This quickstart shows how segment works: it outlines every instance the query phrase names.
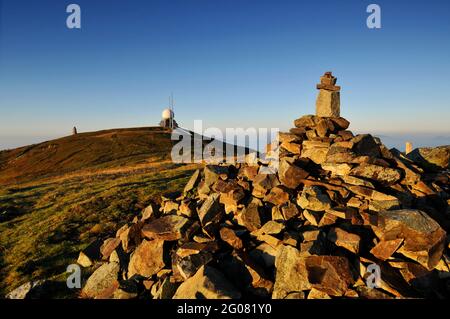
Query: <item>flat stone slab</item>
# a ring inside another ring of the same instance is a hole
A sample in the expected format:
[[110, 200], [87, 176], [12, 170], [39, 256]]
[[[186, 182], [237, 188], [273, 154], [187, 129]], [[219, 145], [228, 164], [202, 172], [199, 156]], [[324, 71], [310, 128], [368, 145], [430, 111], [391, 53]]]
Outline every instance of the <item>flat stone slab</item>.
[[190, 220], [182, 216], [174, 215], [168, 215], [157, 219], [153, 221], [148, 224], [144, 225], [141, 231], [143, 236], [150, 239], [159, 239], [169, 241], [174, 241], [182, 238], [183, 231], [186, 227]]

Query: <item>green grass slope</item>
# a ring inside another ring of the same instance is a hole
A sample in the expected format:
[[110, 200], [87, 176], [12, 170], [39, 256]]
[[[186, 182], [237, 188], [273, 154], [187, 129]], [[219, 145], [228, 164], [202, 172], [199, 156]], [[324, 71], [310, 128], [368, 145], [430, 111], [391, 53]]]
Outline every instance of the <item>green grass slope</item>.
[[198, 164], [175, 164], [170, 161], [170, 152], [172, 145], [169, 132], [158, 128], [136, 128], [84, 133], [34, 145], [1, 152], [0, 159], [0, 297], [30, 279], [57, 278], [63, 281], [66, 267], [75, 262], [79, 251], [95, 239], [107, 237], [139, 213], [151, 201], [158, 201], [162, 192], [181, 190]]

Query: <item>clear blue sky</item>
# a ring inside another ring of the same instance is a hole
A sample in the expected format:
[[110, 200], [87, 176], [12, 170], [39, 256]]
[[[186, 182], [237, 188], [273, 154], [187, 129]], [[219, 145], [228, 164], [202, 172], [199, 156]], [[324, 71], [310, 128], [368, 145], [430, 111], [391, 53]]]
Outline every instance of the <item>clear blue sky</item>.
[[[168, 103], [169, 94], [174, 91], [176, 119], [183, 127], [192, 128], [194, 119], [203, 119], [205, 125], [219, 127], [278, 127], [283, 131], [293, 126], [292, 121], [302, 115], [313, 113], [317, 91], [315, 86], [324, 71], [332, 70], [342, 87], [341, 98], [341, 114], [351, 121], [351, 130], [389, 136], [415, 136], [415, 142], [427, 136], [423, 143], [450, 144], [450, 1], [378, 0], [315, 1], [217, 0], [142, 1], [132, 0], [0, 0], [0, 149], [69, 134], [75, 124], [81, 132], [117, 127], [148, 126], [157, 124], [162, 110]], [[80, 4], [82, 11], [82, 30], [69, 30], [66, 26], [66, 6], [71, 3]], [[380, 4], [382, 11], [382, 29], [371, 30], [366, 27], [366, 6], [371, 3]]]

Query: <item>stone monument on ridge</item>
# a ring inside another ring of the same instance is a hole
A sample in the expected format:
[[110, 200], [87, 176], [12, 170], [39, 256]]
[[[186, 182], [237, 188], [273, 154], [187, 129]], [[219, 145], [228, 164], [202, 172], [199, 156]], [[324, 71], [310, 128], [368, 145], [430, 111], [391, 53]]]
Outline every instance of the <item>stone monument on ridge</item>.
[[321, 83], [317, 85], [317, 89], [319, 89], [319, 93], [316, 102], [316, 115], [320, 117], [340, 117], [340, 86], [335, 86], [337, 78], [332, 75], [332, 72], [326, 72], [321, 78]]
[[413, 151], [413, 147], [412, 142], [408, 142], [410, 141], [406, 142], [405, 147], [405, 153], [406, 155], [412, 152]]
[[77, 128], [74, 126], [72, 130], [72, 135], [77, 135]]

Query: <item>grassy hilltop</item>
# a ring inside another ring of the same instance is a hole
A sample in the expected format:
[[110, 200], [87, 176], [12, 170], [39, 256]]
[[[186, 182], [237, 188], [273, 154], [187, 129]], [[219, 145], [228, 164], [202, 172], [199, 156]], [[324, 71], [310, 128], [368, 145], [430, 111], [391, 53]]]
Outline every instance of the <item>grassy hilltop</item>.
[[170, 152], [172, 145], [169, 131], [156, 127], [147, 128], [118, 129], [78, 134], [38, 144], [0, 152], [0, 295], [4, 295], [8, 291], [31, 279], [54, 277], [63, 280], [67, 265], [74, 262], [79, 251], [99, 236], [108, 236], [123, 224], [131, 220], [151, 201], [158, 201], [161, 192], [181, 190], [198, 164], [173, 164], [170, 159]]

